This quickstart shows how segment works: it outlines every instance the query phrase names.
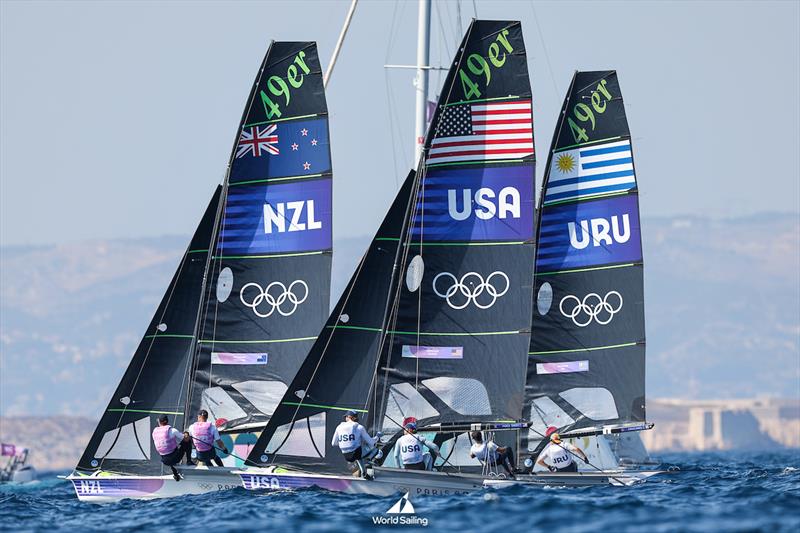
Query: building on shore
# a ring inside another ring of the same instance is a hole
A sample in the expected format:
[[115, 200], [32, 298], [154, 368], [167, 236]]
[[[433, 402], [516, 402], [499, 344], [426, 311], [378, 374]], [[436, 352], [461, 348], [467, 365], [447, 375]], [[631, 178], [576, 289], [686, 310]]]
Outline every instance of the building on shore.
[[647, 410], [648, 420], [657, 424], [653, 430], [642, 432], [642, 439], [649, 452], [670, 451], [697, 451], [800, 448], [800, 399], [753, 398], [749, 399], [715, 400], [648, 399]]

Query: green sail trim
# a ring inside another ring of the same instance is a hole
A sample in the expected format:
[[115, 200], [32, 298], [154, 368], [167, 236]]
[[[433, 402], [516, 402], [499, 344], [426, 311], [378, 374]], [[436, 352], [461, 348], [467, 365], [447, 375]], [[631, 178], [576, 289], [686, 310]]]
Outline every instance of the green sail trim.
[[111, 408], [106, 410], [109, 412], [133, 412], [137, 413], [160, 414], [183, 415], [185, 414], [182, 412], [167, 411], [157, 410], [129, 409], [121, 408]]
[[230, 256], [224, 255], [214, 256], [213, 259], [266, 259], [290, 257], [305, 256], [312, 255], [316, 255], [330, 252], [320, 250], [322, 251], [316, 251], [295, 253], [283, 254], [261, 255], [237, 256]]
[[350, 410], [362, 413], [368, 413], [368, 410], [345, 407], [330, 406], [315, 404], [296, 402], [280, 402], [284, 405], [296, 406], [307, 407], [312, 407], [326, 409], [344, 411], [350, 411]]
[[565, 146], [552, 151], [553, 154], [580, 147], [590, 146], [595, 144], [608, 142], [611, 141], [623, 139], [625, 137], [619, 136], [601, 139]]
[[593, 347], [573, 349], [555, 350], [549, 351], [529, 352], [528, 355], [546, 355], [550, 354], [573, 353], [593, 351], [603, 350], [608, 349], [613, 349], [625, 347], [635, 346], [640, 343], [634, 342], [621, 344]]
[[317, 336], [313, 336], [309, 337], [305, 337], [284, 339], [251, 340], [223, 340], [201, 339], [197, 342], [204, 344], [218, 344], [222, 345], [227, 344], [257, 344], [274, 343], [297, 342], [316, 340]]
[[605, 266], [584, 268], [580, 269], [576, 269], [557, 271], [542, 272], [535, 274], [538, 276], [544, 276], [555, 275], [579, 272], [583, 272], [604, 270], [620, 268], [624, 268], [628, 267], [641, 265], [643, 263], [629, 263], [625, 264], [611, 265]]
[[321, 113], [319, 114], [312, 114], [296, 116], [266, 121], [257, 122], [245, 124], [244, 123], [243, 127], [249, 127], [287, 121], [303, 119], [311, 118], [321, 116], [327, 116], [327, 113]]
[[329, 176], [333, 174], [329, 173], [320, 173], [318, 174], [314, 174], [294, 176], [290, 176], [275, 178], [269, 178], [236, 182], [228, 184], [231, 187], [253, 184], [262, 183], [286, 181], [293, 180], [297, 180], [319, 178], [325, 176]]

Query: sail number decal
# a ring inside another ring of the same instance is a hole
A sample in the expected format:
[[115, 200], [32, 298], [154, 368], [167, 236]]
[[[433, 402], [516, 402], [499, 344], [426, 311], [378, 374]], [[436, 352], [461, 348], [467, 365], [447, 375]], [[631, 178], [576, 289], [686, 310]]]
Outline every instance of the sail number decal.
[[[309, 74], [310, 70], [304, 61], [305, 53], [301, 50], [295, 57], [293, 62], [287, 69], [285, 78], [275, 75], [269, 77], [266, 83], [266, 87], [271, 95], [280, 101], [284, 100], [287, 107], [291, 100], [291, 88], [298, 89], [303, 85], [304, 79], [304, 74]], [[276, 102], [262, 89], [260, 95], [268, 119], [278, 118], [282, 116], [280, 104]]]
[[[514, 51], [507, 37], [510, 31], [506, 29], [499, 33], [495, 41], [490, 44], [488, 50], [488, 54], [489, 62], [480, 54], [476, 53], [470, 54], [466, 60], [466, 65], [468, 70], [472, 75], [484, 77], [486, 86], [490, 85], [492, 70], [489, 64], [499, 69], [506, 63], [506, 54]], [[459, 71], [459, 75], [466, 101], [479, 98], [482, 94], [477, 83], [472, 78], [462, 67]]]
[[579, 144], [590, 140], [585, 127], [581, 127], [574, 119], [576, 119], [584, 125], [587, 123], [591, 126], [591, 130], [595, 130], [596, 122], [595, 113], [600, 114], [604, 113], [606, 109], [608, 101], [613, 98], [607, 87], [607, 81], [602, 79], [590, 96], [591, 108], [588, 104], [581, 102], [576, 104], [572, 110], [572, 116], [567, 117], [567, 121], [573, 136], [575, 142]]

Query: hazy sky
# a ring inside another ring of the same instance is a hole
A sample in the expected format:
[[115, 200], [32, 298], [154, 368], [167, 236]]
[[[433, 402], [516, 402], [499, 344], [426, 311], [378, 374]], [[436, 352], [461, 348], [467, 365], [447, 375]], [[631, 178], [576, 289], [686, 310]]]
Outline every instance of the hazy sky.
[[[1, 244], [50, 243], [95, 238], [132, 237], [192, 232], [216, 183], [221, 180], [248, 91], [270, 40], [316, 40], [326, 68], [349, 2], [27, 2], [0, 1], [0, 240]], [[539, 181], [560, 104], [574, 69], [618, 69], [631, 128], [644, 216], [692, 213], [721, 217], [764, 211], [800, 211], [800, 2], [494, 2], [476, 1], [478, 17], [522, 20], [534, 90], [536, 144], [540, 160]], [[413, 119], [413, 70], [385, 71], [383, 64], [415, 61], [416, 2], [361, 1], [327, 93], [332, 135], [336, 238], [372, 234], [410, 165]], [[432, 64], [447, 66], [473, 12], [473, 1], [462, 1], [459, 27], [456, 2], [436, 2], [432, 21]], [[433, 75], [432, 86], [436, 91], [443, 75]]]

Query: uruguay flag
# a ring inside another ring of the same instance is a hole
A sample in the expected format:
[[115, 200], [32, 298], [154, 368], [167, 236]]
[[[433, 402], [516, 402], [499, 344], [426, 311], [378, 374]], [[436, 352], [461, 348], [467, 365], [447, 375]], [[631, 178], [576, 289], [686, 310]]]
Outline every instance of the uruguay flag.
[[618, 192], [628, 191], [636, 186], [630, 140], [624, 140], [560, 152], [553, 154], [548, 185], [545, 195], [545, 205], [560, 201], [569, 200]]
[[302, 177], [322, 174], [331, 171], [327, 118], [290, 121], [261, 125], [246, 125], [242, 130], [238, 141], [230, 174], [230, 182], [259, 181], [273, 178]]

